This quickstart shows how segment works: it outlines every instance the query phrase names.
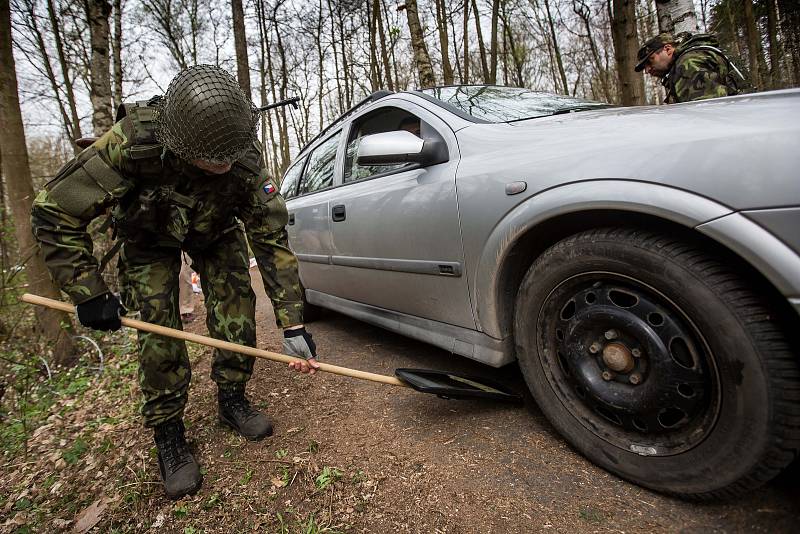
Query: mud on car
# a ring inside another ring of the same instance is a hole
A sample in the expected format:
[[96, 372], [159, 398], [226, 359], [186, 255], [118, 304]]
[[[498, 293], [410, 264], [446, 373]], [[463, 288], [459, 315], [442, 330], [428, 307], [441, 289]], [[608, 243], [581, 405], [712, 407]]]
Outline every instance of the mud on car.
[[304, 148], [283, 177], [281, 191], [288, 203], [290, 243], [298, 257], [309, 304], [332, 309], [496, 367], [517, 362], [533, 397], [552, 424], [573, 447], [600, 466], [639, 485], [686, 498], [709, 499], [736, 496], [766, 482], [796, 458], [800, 444], [800, 372], [797, 334], [800, 330], [800, 91], [792, 90], [657, 107], [622, 108], [529, 90], [492, 86], [461, 86], [372, 95], [329, 126]]

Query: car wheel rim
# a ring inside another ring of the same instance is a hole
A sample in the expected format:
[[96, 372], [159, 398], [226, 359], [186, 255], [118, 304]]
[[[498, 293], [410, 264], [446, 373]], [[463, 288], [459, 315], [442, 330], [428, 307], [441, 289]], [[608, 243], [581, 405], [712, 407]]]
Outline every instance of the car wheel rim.
[[719, 406], [719, 384], [713, 356], [705, 340], [689, 317], [675, 302], [644, 282], [617, 273], [593, 272], [575, 276], [559, 284], [544, 301], [539, 317], [539, 355], [551, 387], [567, 409], [588, 429], [609, 443], [638, 454], [666, 456], [683, 452], [696, 446], [705, 439], [715, 423]]

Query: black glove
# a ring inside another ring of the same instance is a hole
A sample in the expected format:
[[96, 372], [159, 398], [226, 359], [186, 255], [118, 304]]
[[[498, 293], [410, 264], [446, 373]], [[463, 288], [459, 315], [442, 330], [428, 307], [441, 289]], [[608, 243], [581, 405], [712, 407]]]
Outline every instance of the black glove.
[[124, 314], [125, 310], [116, 296], [111, 293], [106, 293], [77, 305], [76, 308], [78, 317], [81, 324], [86, 327], [98, 330], [111, 331], [117, 331], [121, 326], [121, 322], [120, 317]]
[[306, 331], [304, 327], [284, 330], [284, 336], [283, 349], [285, 354], [289, 354], [306, 359], [316, 359], [317, 357], [315, 344], [310, 333]]

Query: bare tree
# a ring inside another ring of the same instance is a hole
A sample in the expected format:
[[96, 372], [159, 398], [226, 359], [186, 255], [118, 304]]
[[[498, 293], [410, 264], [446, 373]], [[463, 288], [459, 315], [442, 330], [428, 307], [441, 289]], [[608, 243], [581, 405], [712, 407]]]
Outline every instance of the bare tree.
[[[61, 295], [53, 285], [32, 234], [30, 220], [30, 211], [34, 195], [18, 93], [18, 86], [15, 62], [12, 52], [11, 21], [9, 0], [0, 0], [0, 122], [3, 126], [0, 130], [0, 151], [2, 155], [2, 170], [5, 180], [21, 260], [24, 264], [30, 292], [56, 299]], [[66, 314], [39, 307], [36, 311], [37, 323], [50, 348], [52, 347], [54, 359], [57, 363], [66, 364], [74, 363], [73, 346], [68, 332], [61, 328], [61, 324], [70, 325], [70, 319]]]
[[613, 0], [612, 36], [614, 44], [620, 92], [620, 102], [624, 105], [641, 105], [645, 104], [643, 78], [642, 74], [634, 71], [639, 44], [638, 33], [636, 22], [635, 0]]
[[763, 57], [760, 33], [757, 29], [752, 0], [743, 0], [745, 27], [747, 38], [749, 66], [751, 81], [753, 85], [757, 90], [765, 90], [764, 81], [761, 74], [761, 66], [763, 62]]
[[550, 9], [549, 0], [544, 0], [545, 9], [547, 17], [548, 25], [550, 30], [552, 42], [553, 52], [559, 72], [564, 94], [569, 94], [569, 90], [561, 53], [556, 34], [554, 21]]
[[391, 65], [389, 59], [389, 53], [387, 47], [387, 41], [381, 13], [382, 9], [380, 0], [373, 0], [373, 14], [380, 39], [381, 60], [383, 64], [386, 80], [388, 90], [394, 91], [395, 85], [392, 79], [392, 74]]
[[90, 97], [93, 109], [92, 119], [93, 129], [96, 136], [101, 135], [113, 126], [112, 96], [110, 74], [109, 43], [109, 18], [112, 8], [110, 3], [105, 0], [86, 0], [86, 14], [90, 30], [91, 42], [91, 86]]
[[782, 87], [781, 59], [782, 53], [778, 38], [778, 18], [777, 13], [776, 0], [766, 0], [767, 14], [768, 21], [767, 28], [767, 37], [769, 44], [769, 54], [770, 64], [769, 75], [771, 88], [776, 89]]
[[122, 4], [121, 0], [113, 0], [114, 28], [113, 36], [111, 42], [113, 62], [113, 73], [114, 89], [113, 96], [114, 108], [117, 109], [121, 104], [123, 100], [123, 76], [122, 53]]
[[454, 81], [453, 71], [449, 56], [449, 39], [447, 27], [447, 6], [445, 0], [435, 0], [436, 8], [436, 18], [437, 26], [440, 42], [442, 61], [443, 84], [448, 85], [452, 85]]
[[419, 78], [420, 87], [431, 87], [436, 84], [431, 61], [425, 42], [423, 30], [420, 22], [416, 0], [406, 0], [405, 7], [411, 37], [414, 60], [417, 67]]
[[693, 0], [655, 0], [658, 16], [659, 32], [672, 32], [676, 33], [685, 32], [695, 33], [699, 29], [696, 15]]
[[242, 0], [231, 0], [232, 12], [232, 21], [234, 38], [237, 69], [237, 79], [245, 94], [251, 97], [251, 93], [250, 74], [244, 17], [244, 10], [242, 4]]
[[498, 24], [500, 0], [492, 0], [492, 11], [490, 37], [490, 54], [489, 77], [487, 83], [492, 84], [496, 83], [497, 79], [498, 40]]
[[479, 55], [481, 64], [483, 79], [485, 83], [490, 83], [491, 76], [487, 60], [487, 56], [482, 32], [480, 16], [476, 0], [472, 0], [472, 5], [475, 16], [475, 22], [479, 51]]

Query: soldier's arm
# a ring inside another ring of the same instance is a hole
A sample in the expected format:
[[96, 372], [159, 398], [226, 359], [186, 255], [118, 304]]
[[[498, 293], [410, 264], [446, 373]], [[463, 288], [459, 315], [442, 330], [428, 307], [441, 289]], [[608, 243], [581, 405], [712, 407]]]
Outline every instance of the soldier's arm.
[[298, 261], [288, 245], [288, 235], [285, 228], [288, 221], [288, 214], [284, 200], [263, 169], [260, 175], [258, 188], [253, 191], [246, 206], [239, 212], [244, 224], [249, 242], [254, 254], [268, 295], [273, 305], [278, 326], [284, 328], [302, 324], [303, 320], [302, 291], [298, 271]]
[[713, 53], [702, 51], [688, 52], [680, 58], [676, 71], [675, 90], [678, 102], [684, 102], [729, 96], [725, 81], [727, 66], [721, 65]]
[[107, 292], [107, 287], [98, 271], [98, 261], [93, 255], [93, 243], [87, 231], [88, 224], [103, 212], [130, 189], [131, 183], [122, 176], [124, 161], [122, 151], [127, 139], [121, 123], [117, 123], [113, 128], [62, 168], [54, 179], [47, 184], [34, 200], [31, 213], [33, 232], [40, 245], [47, 266], [56, 284], [67, 293], [75, 305]]

